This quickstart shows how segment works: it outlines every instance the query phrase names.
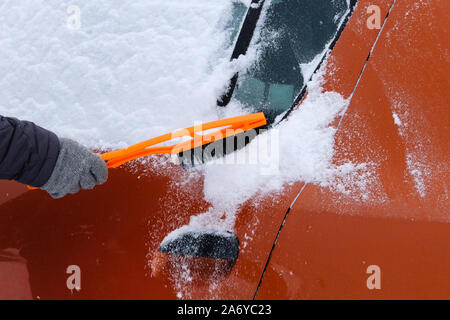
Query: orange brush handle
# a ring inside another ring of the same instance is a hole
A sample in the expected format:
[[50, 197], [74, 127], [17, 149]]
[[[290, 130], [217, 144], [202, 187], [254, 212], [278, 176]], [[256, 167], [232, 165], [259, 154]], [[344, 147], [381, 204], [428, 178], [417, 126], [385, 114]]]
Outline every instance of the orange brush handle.
[[[240, 133], [266, 125], [267, 122], [263, 112], [253, 114], [218, 120], [183, 129], [177, 130], [123, 149], [102, 154], [101, 156], [105, 161], [109, 168], [115, 168], [125, 163], [145, 156], [157, 154], [169, 154], [173, 155], [199, 147]], [[188, 141], [174, 144], [170, 146], [156, 146], [159, 144], [183, 137], [191, 137]], [[200, 132], [221, 128], [211, 133], [202, 134]]]
[[[253, 129], [261, 127], [267, 124], [264, 113], [257, 113], [214, 121], [174, 131], [122, 149], [102, 154], [99, 156], [105, 161], [108, 168], [116, 168], [125, 163], [145, 156], [157, 154], [169, 154], [174, 155], [186, 151]], [[167, 146], [156, 146], [159, 144], [184, 137], [191, 138], [186, 141]], [[200, 134], [204, 131], [214, 130], [212, 129], [219, 129], [211, 133]], [[31, 189], [37, 189], [39, 188], [29, 187]]]

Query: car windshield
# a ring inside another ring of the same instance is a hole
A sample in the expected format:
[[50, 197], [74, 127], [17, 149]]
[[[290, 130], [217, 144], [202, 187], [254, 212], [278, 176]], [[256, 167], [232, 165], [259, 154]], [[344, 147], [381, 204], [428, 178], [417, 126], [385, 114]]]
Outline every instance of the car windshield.
[[[246, 73], [241, 75], [234, 97], [247, 108], [265, 113], [269, 123], [273, 123], [275, 118], [289, 109], [316, 67], [322, 59], [314, 59], [322, 53], [337, 35], [338, 28], [349, 9], [348, 0], [273, 0], [266, 3], [267, 7], [260, 34], [261, 44], [261, 51], [256, 62]], [[234, 19], [233, 25], [236, 31], [233, 35], [235, 37], [240, 24], [245, 14], [245, 6], [240, 2], [235, 2]]]

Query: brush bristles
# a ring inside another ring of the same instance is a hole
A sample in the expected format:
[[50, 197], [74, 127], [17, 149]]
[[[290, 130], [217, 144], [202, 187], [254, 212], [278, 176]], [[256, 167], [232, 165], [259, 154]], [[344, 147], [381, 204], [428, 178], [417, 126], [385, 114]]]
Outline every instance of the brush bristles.
[[187, 151], [182, 152], [177, 155], [179, 162], [183, 168], [188, 168], [204, 164], [210, 161], [221, 158], [233, 152], [243, 148], [259, 134], [259, 130], [250, 130], [245, 132], [228, 137]]

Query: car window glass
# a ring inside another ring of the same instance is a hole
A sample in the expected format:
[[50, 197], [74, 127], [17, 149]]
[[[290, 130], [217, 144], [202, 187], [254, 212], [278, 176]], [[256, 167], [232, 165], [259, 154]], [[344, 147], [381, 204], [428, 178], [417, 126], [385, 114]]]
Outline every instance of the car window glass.
[[[302, 70], [302, 64], [307, 64], [323, 51], [336, 35], [340, 23], [348, 8], [347, 0], [273, 0], [267, 3], [268, 7], [261, 31], [261, 50], [258, 60], [246, 74], [242, 74], [234, 97], [245, 106], [255, 111], [264, 111], [270, 124], [279, 115], [290, 108], [295, 98], [300, 92], [305, 82], [310, 79], [305, 79]], [[235, 18], [242, 19], [244, 15], [241, 3], [235, 3]], [[239, 28], [240, 24], [235, 19], [235, 28]], [[237, 31], [232, 35], [236, 36]]]

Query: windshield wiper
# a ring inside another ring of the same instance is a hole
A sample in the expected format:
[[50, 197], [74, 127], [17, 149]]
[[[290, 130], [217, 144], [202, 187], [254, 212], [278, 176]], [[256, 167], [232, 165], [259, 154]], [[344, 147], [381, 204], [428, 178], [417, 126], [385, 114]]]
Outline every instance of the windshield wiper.
[[[238, 59], [242, 55], [246, 54], [253, 38], [255, 30], [261, 14], [265, 1], [266, 0], [252, 0], [239, 34], [232, 54], [231, 61]], [[224, 107], [228, 105], [233, 95], [239, 77], [239, 73], [237, 71], [230, 80], [229, 85], [226, 92], [217, 100], [217, 106]]]

